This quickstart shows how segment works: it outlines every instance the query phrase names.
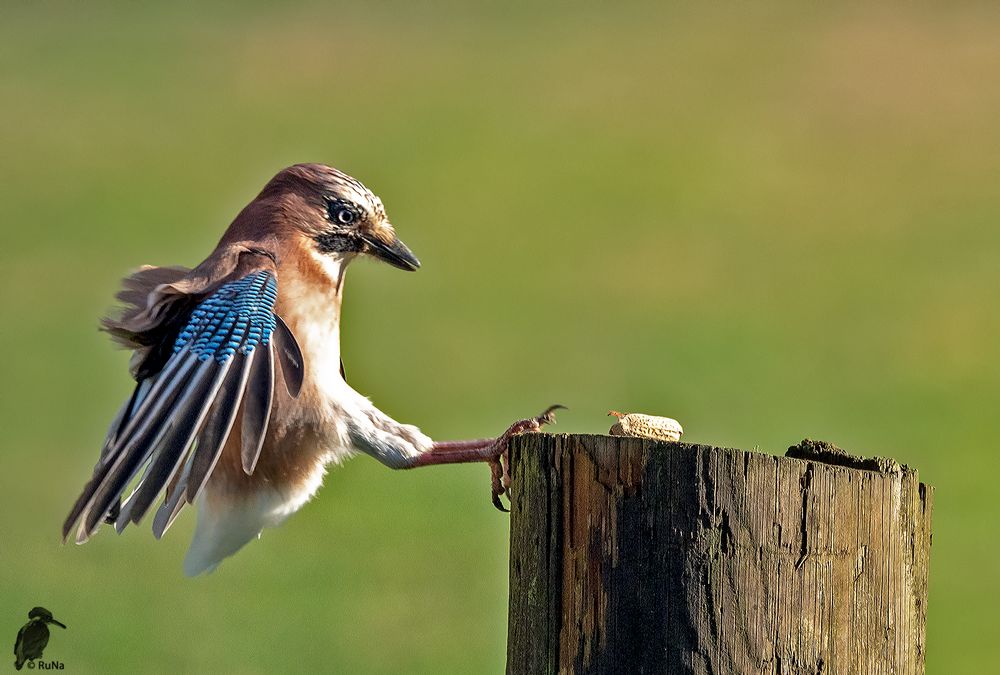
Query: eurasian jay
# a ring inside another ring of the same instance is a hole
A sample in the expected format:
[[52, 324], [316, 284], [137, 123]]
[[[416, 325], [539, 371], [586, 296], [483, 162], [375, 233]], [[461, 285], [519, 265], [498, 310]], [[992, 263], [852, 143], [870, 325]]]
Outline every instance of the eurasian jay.
[[364, 452], [394, 470], [437, 464], [482, 461], [491, 464], [494, 504], [510, 483], [505, 455], [509, 438], [552, 422], [555, 405], [537, 417], [518, 421], [499, 437], [467, 441], [435, 442], [416, 427], [394, 421], [345, 382], [340, 353], [340, 313], [346, 268], [358, 255], [370, 255], [403, 270], [417, 270], [420, 261], [397, 237], [379, 198], [354, 178], [323, 164], [299, 164], [279, 172], [234, 220], [211, 255], [195, 268], [146, 266], [127, 278], [118, 297], [125, 305], [120, 316], [105, 319], [102, 326], [119, 343], [134, 352], [129, 368], [138, 384], [111, 424], [94, 472], [63, 525], [64, 540], [75, 530], [77, 543], [84, 543], [105, 520], [120, 532], [128, 523], [138, 523], [163, 492], [164, 497], [153, 518], [153, 534], [160, 539], [186, 504], [198, 502], [198, 523], [183, 569], [189, 576], [209, 571], [267, 528], [277, 526], [314, 496], [329, 465]]

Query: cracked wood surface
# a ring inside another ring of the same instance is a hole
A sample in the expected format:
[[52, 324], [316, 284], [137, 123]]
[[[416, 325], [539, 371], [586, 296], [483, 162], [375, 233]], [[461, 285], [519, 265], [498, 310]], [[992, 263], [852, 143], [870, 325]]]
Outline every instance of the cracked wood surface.
[[920, 483], [917, 472], [890, 460], [856, 458], [830, 444], [805, 440], [783, 457], [732, 449], [613, 436], [531, 434], [514, 439], [511, 449], [512, 491], [508, 673], [923, 673], [932, 488]]

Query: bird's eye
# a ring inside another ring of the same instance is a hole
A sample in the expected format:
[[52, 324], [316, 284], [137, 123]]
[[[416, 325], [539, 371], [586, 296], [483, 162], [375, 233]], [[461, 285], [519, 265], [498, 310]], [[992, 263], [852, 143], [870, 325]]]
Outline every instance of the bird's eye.
[[328, 216], [332, 222], [342, 225], [350, 225], [358, 221], [358, 211], [351, 205], [341, 200], [335, 200], [328, 203]]
[[352, 224], [356, 219], [356, 214], [352, 211], [346, 208], [342, 208], [336, 211], [336, 221], [342, 224]]

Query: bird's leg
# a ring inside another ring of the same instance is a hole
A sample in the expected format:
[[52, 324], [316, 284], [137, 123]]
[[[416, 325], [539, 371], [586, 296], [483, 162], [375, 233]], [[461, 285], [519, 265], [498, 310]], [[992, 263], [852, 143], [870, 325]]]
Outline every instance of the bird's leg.
[[506, 511], [500, 500], [500, 495], [509, 492], [510, 481], [509, 464], [509, 440], [519, 434], [539, 431], [543, 425], [555, 423], [555, 411], [565, 407], [560, 405], [553, 405], [536, 417], [520, 420], [514, 423], [499, 437], [482, 439], [435, 442], [429, 450], [414, 458], [409, 468], [443, 464], [478, 462], [485, 462], [490, 465], [492, 484], [492, 502], [499, 510]]

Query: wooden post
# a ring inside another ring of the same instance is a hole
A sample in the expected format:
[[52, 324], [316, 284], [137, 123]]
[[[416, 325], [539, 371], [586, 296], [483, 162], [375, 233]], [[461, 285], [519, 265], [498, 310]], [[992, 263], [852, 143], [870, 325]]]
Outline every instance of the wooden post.
[[919, 482], [917, 471], [888, 460], [855, 458], [828, 444], [806, 440], [781, 457], [756, 452], [610, 436], [530, 434], [515, 439], [511, 449], [512, 487], [510, 587], [507, 670], [511, 674], [568, 673], [923, 673], [932, 488]]

